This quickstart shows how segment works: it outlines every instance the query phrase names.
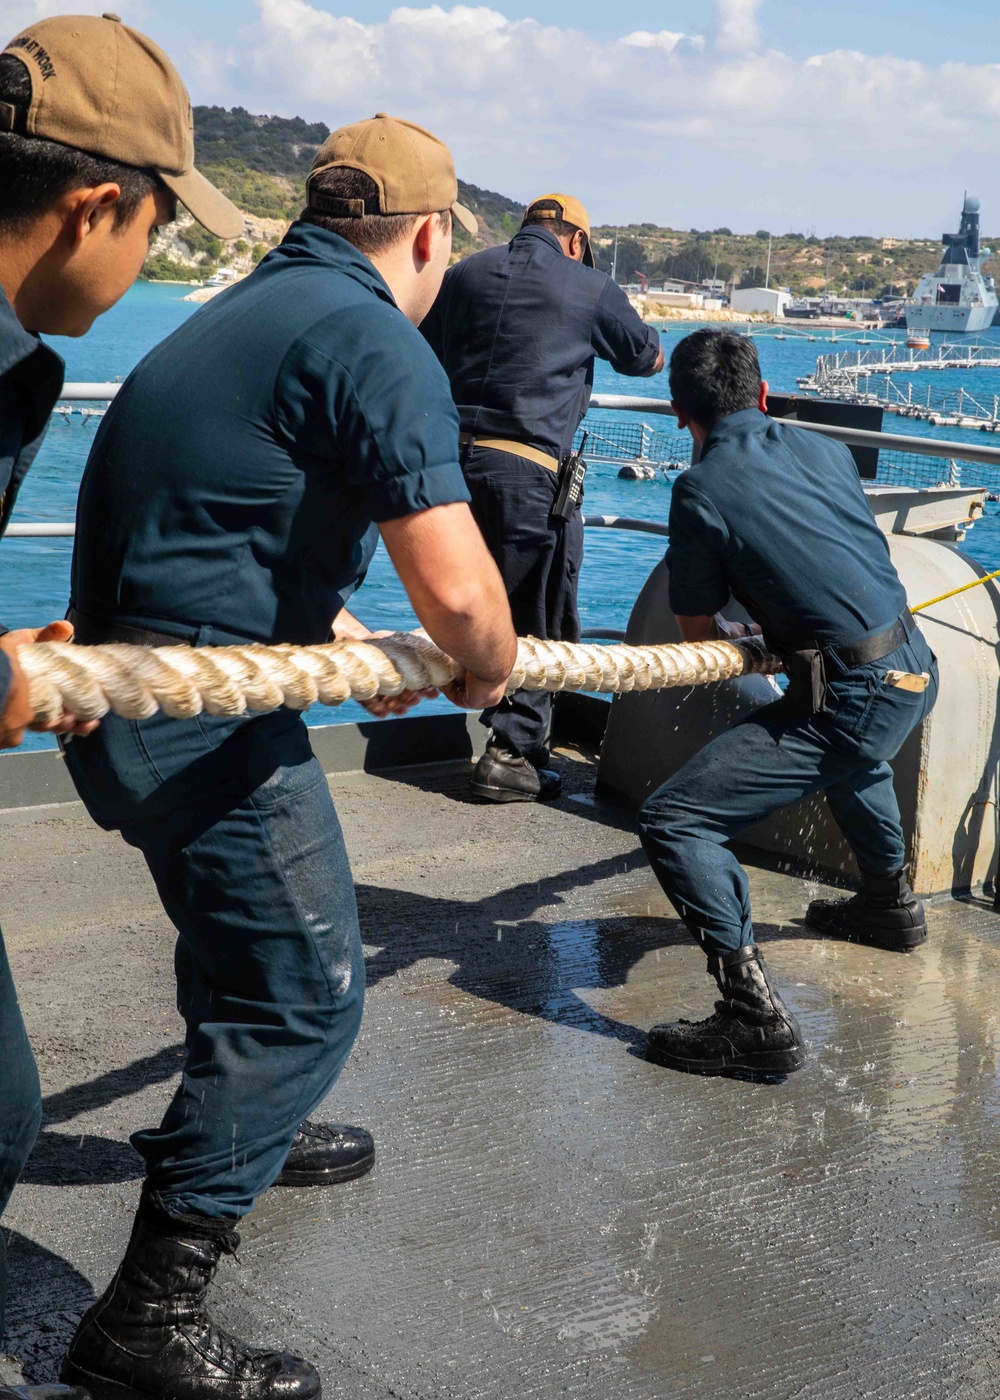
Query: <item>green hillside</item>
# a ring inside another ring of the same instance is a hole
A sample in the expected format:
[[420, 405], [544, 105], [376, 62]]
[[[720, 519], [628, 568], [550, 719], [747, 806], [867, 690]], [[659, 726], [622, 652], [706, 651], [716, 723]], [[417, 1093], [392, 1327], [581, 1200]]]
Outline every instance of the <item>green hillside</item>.
[[[249, 114], [244, 108], [194, 107], [195, 141], [199, 168], [245, 212], [261, 217], [293, 219], [302, 209], [305, 180], [316, 152], [330, 131], [323, 123], [307, 123], [303, 119]], [[459, 180], [460, 199], [476, 214], [480, 222], [479, 240], [473, 240], [460, 229], [456, 230], [455, 249], [466, 253], [479, 246], [508, 241], [520, 222], [523, 207], [506, 197]]]
[[[323, 123], [250, 113], [243, 108], [194, 107], [195, 136], [199, 167], [247, 213], [262, 218], [293, 219], [302, 208], [305, 179], [315, 153], [330, 132]], [[903, 241], [894, 247], [883, 247], [883, 240], [866, 236], [821, 238], [800, 233], [773, 234], [770, 251], [770, 286], [789, 287], [797, 294], [848, 293], [871, 295], [911, 292], [919, 276], [936, 267], [940, 246], [936, 239]], [[618, 229], [617, 280], [627, 283], [640, 275], [654, 282], [671, 278], [695, 282], [714, 275], [743, 286], [763, 285], [767, 274], [769, 232], [733, 233], [729, 228], [678, 230], [644, 222]], [[481, 226], [476, 240], [456, 228], [455, 251], [462, 256], [480, 247], [508, 241], [518, 227], [523, 210], [518, 201], [459, 180], [460, 199], [474, 211]], [[610, 272], [615, 229], [607, 225], [593, 230], [598, 265]], [[218, 257], [214, 250], [201, 250], [203, 271], [208, 257]], [[183, 234], [187, 247], [198, 235]]]
[[[743, 287], [766, 285], [770, 241], [770, 287], [788, 287], [799, 295], [821, 295], [828, 286], [831, 294], [851, 293], [869, 296], [911, 293], [920, 275], [936, 267], [941, 249], [938, 240], [906, 240], [893, 247], [883, 247], [883, 239], [868, 236], [819, 238], [798, 233], [770, 235], [768, 230], [740, 234], [723, 227], [707, 231], [670, 229], [651, 224], [633, 224], [618, 230], [617, 276], [620, 282], [635, 280], [641, 275], [653, 282], [672, 279], [695, 282], [715, 276]], [[597, 266], [610, 272], [616, 229], [606, 226], [593, 229]]]

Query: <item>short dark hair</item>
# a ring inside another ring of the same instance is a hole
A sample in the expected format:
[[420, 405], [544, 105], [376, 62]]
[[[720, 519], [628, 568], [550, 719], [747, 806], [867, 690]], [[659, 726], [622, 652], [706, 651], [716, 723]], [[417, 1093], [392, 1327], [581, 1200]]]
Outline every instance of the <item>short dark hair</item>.
[[[300, 219], [339, 235], [368, 257], [387, 252], [410, 234], [418, 221], [426, 215], [418, 214], [383, 215], [379, 209], [379, 190], [374, 180], [363, 171], [341, 166], [319, 172], [309, 180], [307, 198], [311, 201], [301, 212]], [[326, 201], [341, 201], [358, 200], [363, 202], [365, 212], [362, 216], [344, 217], [324, 212]], [[436, 211], [450, 224], [450, 210]]]
[[750, 338], [727, 332], [703, 329], [684, 337], [675, 347], [670, 359], [669, 380], [672, 401], [678, 410], [701, 426], [708, 428], [725, 416], [758, 405], [762, 380], [756, 347]]
[[[146, 198], [163, 185], [155, 171], [109, 160], [50, 140], [0, 130], [0, 232], [22, 229], [53, 206], [62, 195], [74, 189], [113, 183], [119, 184], [121, 193], [114, 210], [115, 228], [129, 224]], [[0, 58], [0, 101], [22, 109], [29, 107], [32, 96], [31, 76], [26, 66], [15, 55], [3, 54]]]
[[589, 245], [589, 239], [585, 231], [561, 217], [563, 212], [561, 204], [554, 200], [539, 200], [526, 210], [521, 227], [540, 226], [547, 228], [560, 237], [569, 237], [578, 232], [582, 234], [585, 248]]

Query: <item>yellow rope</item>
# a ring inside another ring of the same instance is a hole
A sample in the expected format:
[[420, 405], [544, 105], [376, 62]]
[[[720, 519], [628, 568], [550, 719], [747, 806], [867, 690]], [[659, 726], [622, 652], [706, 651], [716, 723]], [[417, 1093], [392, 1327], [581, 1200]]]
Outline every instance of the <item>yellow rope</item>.
[[914, 613], [919, 612], [935, 604], [965, 592], [980, 585], [1000, 577], [1000, 569], [971, 582], [927, 600], [918, 605], [910, 607], [909, 612]]

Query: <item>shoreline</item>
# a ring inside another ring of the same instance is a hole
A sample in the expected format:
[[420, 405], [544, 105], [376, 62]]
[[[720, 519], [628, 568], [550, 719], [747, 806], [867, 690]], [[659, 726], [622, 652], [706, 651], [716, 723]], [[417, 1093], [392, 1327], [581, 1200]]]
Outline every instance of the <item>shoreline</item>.
[[149, 285], [174, 285], [192, 287], [197, 287], [205, 284], [185, 279], [172, 279], [145, 277], [138, 280]]

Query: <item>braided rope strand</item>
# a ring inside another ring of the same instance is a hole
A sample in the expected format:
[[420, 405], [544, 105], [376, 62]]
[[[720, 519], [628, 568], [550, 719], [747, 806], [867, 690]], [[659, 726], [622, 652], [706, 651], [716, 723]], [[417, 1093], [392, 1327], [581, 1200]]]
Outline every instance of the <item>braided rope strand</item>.
[[[116, 644], [83, 647], [68, 643], [35, 643], [19, 648], [19, 661], [29, 683], [30, 703], [40, 721], [51, 721], [68, 712], [82, 720], [99, 719], [110, 712], [132, 719], [145, 719], [159, 711], [173, 718], [188, 718], [204, 712], [220, 716], [272, 710], [282, 705], [302, 711], [317, 703], [329, 706], [446, 685], [463, 674], [461, 668], [423, 634], [395, 633], [383, 638], [313, 646], [139, 647]], [[782, 670], [779, 659], [767, 653], [760, 639], [641, 646], [556, 642], [522, 637], [507, 689], [616, 693], [705, 684], [749, 674], [774, 674]]]

